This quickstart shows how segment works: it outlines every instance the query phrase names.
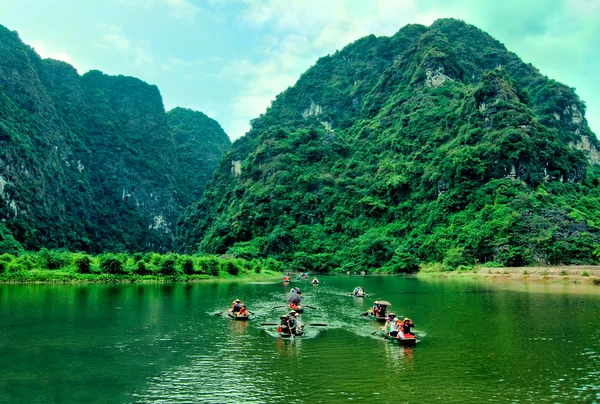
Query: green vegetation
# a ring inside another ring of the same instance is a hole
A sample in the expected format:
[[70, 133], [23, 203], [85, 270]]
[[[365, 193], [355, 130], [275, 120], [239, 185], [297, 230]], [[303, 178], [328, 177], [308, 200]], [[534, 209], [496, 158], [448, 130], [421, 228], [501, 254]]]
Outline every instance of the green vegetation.
[[217, 279], [280, 278], [281, 264], [271, 259], [263, 260], [248, 260], [230, 257], [181, 255], [177, 254], [137, 253], [132, 255], [121, 253], [117, 254], [107, 253], [94, 256], [83, 253], [72, 253], [64, 251], [41, 250], [40, 252], [22, 252], [18, 255], [5, 253], [0, 256], [0, 282], [105, 282], [134, 281], [179, 281]]
[[[278, 96], [266, 113], [252, 122], [251, 132], [231, 145], [199, 202], [186, 209], [178, 222], [178, 243], [184, 251], [234, 255], [244, 257], [272, 257], [297, 269], [310, 271], [397, 272], [465, 270], [477, 264], [486, 267], [599, 263], [600, 253], [600, 168], [596, 159], [600, 144], [585, 121], [585, 107], [572, 88], [548, 79], [481, 30], [457, 20], [438, 20], [430, 27], [409, 25], [390, 38], [365, 37], [330, 56], [324, 57], [299, 78], [298, 83]], [[239, 173], [232, 170], [232, 162], [242, 167]]]
[[217, 122], [198, 112], [178, 108], [166, 113], [157, 87], [132, 77], [106, 75], [94, 70], [80, 76], [73, 67], [60, 61], [40, 58], [31, 47], [23, 44], [16, 33], [0, 25], [0, 165], [0, 252], [17, 253], [23, 249], [58, 248], [95, 253], [110, 251], [168, 251], [173, 249], [173, 235], [177, 218], [183, 208], [201, 196], [205, 184], [230, 141]]

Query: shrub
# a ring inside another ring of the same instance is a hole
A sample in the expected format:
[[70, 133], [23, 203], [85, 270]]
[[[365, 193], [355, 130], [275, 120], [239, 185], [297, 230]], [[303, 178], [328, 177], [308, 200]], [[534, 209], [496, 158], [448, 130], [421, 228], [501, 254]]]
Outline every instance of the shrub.
[[580, 274], [585, 277], [589, 277], [590, 276], [588, 271], [584, 271]]
[[5, 254], [0, 255], [0, 273], [2, 273], [6, 271], [11, 263], [12, 263], [15, 257], [12, 255], [7, 253], [3, 253]]
[[549, 270], [545, 269], [541, 271], [540, 274], [541, 276], [545, 276], [549, 275]]
[[480, 266], [490, 268], [499, 268], [505, 266], [500, 263], [495, 261], [489, 261], [491, 262], [486, 262], [481, 264]]
[[151, 274], [151, 271], [147, 268], [146, 264], [147, 263], [142, 260], [141, 260], [139, 261], [138, 261], [136, 267], [135, 265], [134, 272], [135, 274], [143, 276], [143, 275], [147, 275]]
[[125, 272], [123, 268], [123, 262], [122, 257], [116, 254], [104, 254], [99, 256], [100, 266], [102, 272], [104, 273], [116, 275], [120, 274], [124, 274]]
[[276, 272], [280, 272], [283, 268], [283, 264], [280, 262], [272, 258], [268, 258], [264, 260], [263, 265], [264, 270], [268, 270]]
[[528, 270], [524, 270], [523, 273], [523, 275], [529, 275], [529, 274]]
[[444, 272], [448, 271], [448, 268], [445, 264], [441, 263], [421, 263], [420, 267], [420, 271], [425, 273]]
[[473, 269], [473, 266], [469, 265], [459, 265], [457, 268], [458, 271], [469, 271]]
[[464, 248], [453, 248], [448, 250], [447, 249], [443, 262], [446, 267], [450, 270], [454, 270], [460, 265], [465, 265], [465, 259], [463, 255], [464, 251]]
[[239, 272], [239, 268], [234, 261], [230, 260], [225, 260], [221, 262], [221, 270], [223, 270], [233, 276], [237, 276]]
[[160, 274], [168, 276], [174, 275], [176, 271], [175, 264], [175, 260], [171, 258], [166, 258], [163, 262], [160, 269]]
[[183, 262], [182, 266], [184, 274], [190, 275], [194, 274], [194, 265], [192, 260], [188, 258], [187, 258], [183, 260]]
[[566, 276], [568, 275], [568, 271], [564, 270], [561, 270], [560, 273], [561, 276]]
[[91, 273], [91, 260], [89, 256], [85, 255], [83, 255], [75, 260], [75, 263], [77, 271], [78, 272], [83, 274], [87, 274]]
[[219, 276], [219, 263], [218, 259], [212, 256], [206, 256], [202, 257], [198, 260], [198, 266], [199, 272], [213, 276]]
[[67, 263], [70, 253], [64, 253], [56, 251], [48, 250], [44, 248], [40, 250], [39, 255], [42, 267], [51, 270], [55, 270], [59, 269]]
[[37, 267], [37, 264], [34, 256], [30, 254], [23, 254], [16, 257], [16, 261], [22, 266], [24, 270], [31, 270]]

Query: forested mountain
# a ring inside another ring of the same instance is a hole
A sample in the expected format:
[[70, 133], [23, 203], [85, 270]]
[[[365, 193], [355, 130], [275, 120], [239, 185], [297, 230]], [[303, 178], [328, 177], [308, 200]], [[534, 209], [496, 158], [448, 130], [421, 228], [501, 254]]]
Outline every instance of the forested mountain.
[[17, 34], [0, 25], [0, 250], [26, 248], [63, 248], [92, 252], [115, 251], [164, 251], [173, 249], [174, 225], [183, 207], [201, 196], [204, 185], [230, 141], [217, 122], [198, 112], [178, 108], [166, 113], [157, 87], [131, 77], [106, 75], [98, 71], [91, 71], [81, 76], [70, 64], [50, 59], [41, 59], [32, 48], [22, 43]]
[[438, 262], [449, 268], [481, 262], [497, 262], [503, 265], [598, 263], [600, 235], [599, 143], [585, 120], [585, 105], [571, 88], [548, 78], [481, 30], [456, 19], [439, 19], [429, 27], [409, 24], [392, 37], [369, 36], [321, 59], [273, 101], [266, 113], [253, 121], [251, 131], [234, 143], [221, 161], [201, 200], [187, 209], [178, 222], [178, 244], [188, 252], [232, 253], [244, 257], [269, 256], [290, 262], [290, 268], [322, 271], [341, 268], [347, 270], [413, 271], [422, 263]]

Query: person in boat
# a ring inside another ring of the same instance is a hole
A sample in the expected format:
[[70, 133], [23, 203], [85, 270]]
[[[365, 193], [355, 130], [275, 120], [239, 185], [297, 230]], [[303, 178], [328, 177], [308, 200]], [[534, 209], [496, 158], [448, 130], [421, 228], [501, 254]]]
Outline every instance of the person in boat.
[[355, 288], [353, 293], [355, 297], [356, 296], [364, 296], [364, 291], [362, 287], [363, 286], [359, 286]]
[[278, 328], [277, 331], [284, 334], [290, 334], [290, 330], [289, 325], [288, 318], [286, 315], [282, 315], [281, 317], [280, 315], [280, 323]]
[[379, 317], [385, 317], [387, 313], [387, 306], [385, 305], [379, 305]]
[[407, 318], [405, 318], [401, 326], [402, 330], [401, 330], [404, 335], [407, 336], [415, 336], [415, 334], [414, 333], [410, 331], [410, 329], [415, 327], [411, 319]]
[[375, 303], [374, 304], [372, 310], [372, 314], [376, 317], [380, 316], [379, 315], [379, 308], [380, 308], [379, 304]]
[[291, 310], [299, 309], [301, 306], [298, 304], [300, 303], [290, 302], [289, 306]]
[[291, 334], [295, 335], [298, 333], [301, 328], [300, 319], [298, 313], [293, 310], [289, 312], [288, 317], [288, 323]]
[[394, 313], [390, 313], [386, 321], [385, 325], [385, 329], [386, 335], [393, 336], [391, 337], [396, 337], [398, 333], [398, 325], [396, 324], [397, 318], [396, 320], [396, 316]]
[[289, 282], [290, 280], [289, 276], [285, 275], [283, 278], [283, 282]]
[[319, 284], [319, 282], [317, 278], [315, 278], [317, 277], [313, 278], [312, 283], [313, 284]]
[[239, 316], [247, 316], [248, 314], [248, 312], [244, 303], [241, 303], [240, 305], [240, 309], [238, 313], [236, 314]]
[[237, 299], [232, 302], [232, 308], [229, 310], [234, 314], [239, 312], [241, 308], [241, 303], [239, 299]]

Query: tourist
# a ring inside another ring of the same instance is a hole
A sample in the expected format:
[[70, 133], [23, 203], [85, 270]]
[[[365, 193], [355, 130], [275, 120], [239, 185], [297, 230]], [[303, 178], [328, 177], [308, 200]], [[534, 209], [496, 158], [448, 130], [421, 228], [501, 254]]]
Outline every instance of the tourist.
[[407, 318], [405, 318], [402, 324], [402, 333], [406, 336], [414, 336], [415, 334], [410, 331], [410, 329], [415, 327], [411, 319]]

